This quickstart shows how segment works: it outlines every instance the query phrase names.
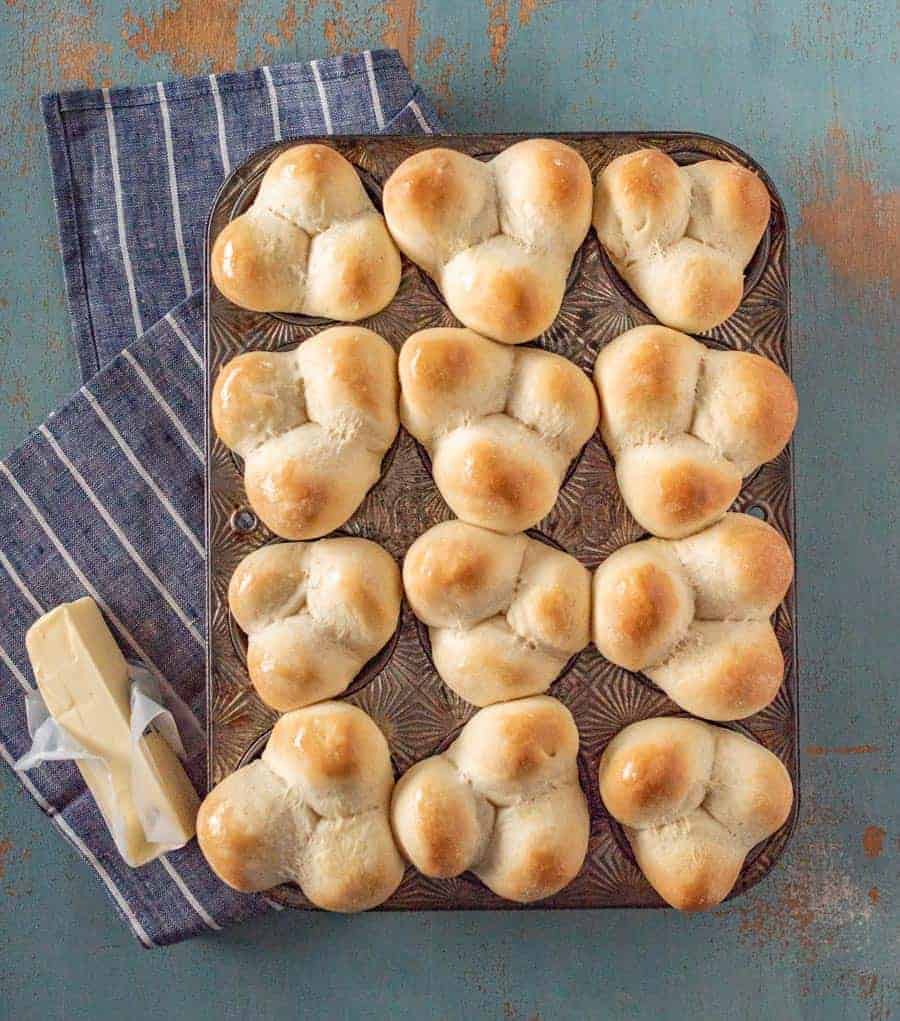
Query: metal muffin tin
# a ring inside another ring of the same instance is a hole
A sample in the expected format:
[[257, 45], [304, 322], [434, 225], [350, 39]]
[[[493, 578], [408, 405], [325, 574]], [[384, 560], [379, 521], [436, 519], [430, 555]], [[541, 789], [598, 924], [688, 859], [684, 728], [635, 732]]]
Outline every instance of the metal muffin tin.
[[[207, 414], [207, 597], [208, 782], [211, 787], [260, 752], [277, 715], [256, 696], [246, 673], [245, 642], [227, 607], [227, 585], [238, 562], [256, 547], [276, 539], [247, 508], [240, 460], [216, 438]], [[637, 866], [621, 828], [607, 815], [597, 792], [596, 767], [606, 743], [625, 725], [647, 717], [684, 714], [648, 679], [610, 664], [591, 645], [575, 658], [548, 691], [571, 709], [581, 734], [580, 774], [591, 812], [589, 851], [580, 875], [560, 893], [530, 908], [658, 907], [663, 904]], [[266, 168], [279, 153], [297, 142], [318, 141], [336, 148], [354, 165], [377, 206], [382, 185], [396, 167], [412, 153], [440, 144], [486, 160], [527, 135], [333, 137], [283, 142], [260, 151], [228, 177], [217, 197], [208, 221], [205, 287], [207, 412], [214, 379], [227, 361], [243, 351], [289, 349], [333, 323], [303, 316], [256, 313], [233, 306], [212, 285], [208, 257], [211, 244], [227, 222], [250, 205]], [[553, 135], [581, 152], [595, 177], [615, 156], [649, 145], [661, 149], [683, 164], [710, 157], [737, 162], [759, 173], [773, 198], [770, 224], [747, 270], [743, 304], [729, 320], [700, 338], [709, 345], [762, 353], [791, 373], [787, 224], [783, 204], [767, 175], [750, 157], [728, 142], [692, 133], [613, 133]], [[387, 736], [397, 777], [416, 761], [444, 749], [475, 710], [444, 685], [431, 663], [427, 634], [405, 603], [394, 639], [363, 669], [343, 697], [369, 712]], [[550, 329], [534, 343], [565, 356], [589, 373], [601, 347], [629, 328], [655, 320], [615, 271], [592, 228], [574, 261], [561, 311]], [[572, 468], [553, 509], [532, 533], [570, 552], [592, 570], [618, 547], [645, 535], [622, 503], [610, 458], [598, 434], [589, 441]], [[435, 487], [425, 451], [403, 429], [383, 460], [381, 478], [340, 533], [368, 537], [385, 547], [399, 563], [413, 541], [435, 523], [453, 516]], [[772, 706], [733, 726], [772, 750], [787, 766], [796, 789], [792, 814], [784, 827], [750, 853], [732, 897], [759, 882], [782, 854], [797, 818], [799, 785], [798, 758], [796, 601], [793, 587], [775, 615], [775, 629], [786, 660], [786, 678]], [[411, 333], [429, 327], [458, 325], [429, 277], [405, 259], [399, 291], [389, 307], [361, 324], [383, 335], [397, 351]], [[468, 873], [452, 880], [431, 880], [409, 867], [400, 888], [379, 910], [520, 908], [499, 898]], [[795, 546], [794, 491], [791, 447], [748, 478], [734, 507], [766, 518]], [[283, 885], [269, 894], [288, 906], [311, 908], [297, 886]]]

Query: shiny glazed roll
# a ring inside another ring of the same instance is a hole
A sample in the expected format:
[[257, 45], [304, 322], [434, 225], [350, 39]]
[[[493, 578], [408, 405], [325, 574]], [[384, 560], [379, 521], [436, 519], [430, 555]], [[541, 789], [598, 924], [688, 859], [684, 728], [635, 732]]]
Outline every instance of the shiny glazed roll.
[[488, 337], [507, 344], [518, 344], [535, 338], [552, 324], [561, 306], [567, 276], [575, 254], [587, 234], [591, 220], [592, 184], [588, 165], [574, 149], [558, 141], [538, 138], [517, 142], [487, 163], [448, 148], [434, 148], [417, 153], [403, 161], [384, 185], [383, 204], [388, 226], [401, 251], [434, 279], [454, 315], [465, 325]]
[[375, 907], [391, 896], [401, 882], [404, 867], [389, 826], [389, 805], [394, 784], [387, 741], [367, 713], [349, 703], [325, 702], [284, 715], [276, 722], [261, 759], [242, 767], [219, 783], [207, 796], [198, 811], [197, 834], [200, 848], [214, 872], [228, 885], [242, 892], [264, 891], [284, 882], [296, 882], [313, 905], [330, 911], [355, 912]]
[[784, 658], [770, 619], [791, 585], [794, 561], [786, 541], [773, 527], [749, 515], [730, 513], [714, 526], [681, 541], [643, 540], [620, 548], [598, 567], [593, 580], [593, 639], [600, 652], [612, 662], [627, 669], [644, 673], [681, 707], [698, 716], [719, 721], [742, 719], [762, 709], [775, 698], [784, 677]]
[[615, 158], [598, 177], [595, 193], [593, 222], [600, 240], [621, 275], [660, 322], [688, 333], [702, 333], [725, 321], [740, 305], [744, 287], [743, 273], [763, 235], [769, 220], [771, 203], [766, 185], [752, 172], [728, 161], [708, 160], [681, 167], [659, 149], [644, 149]]
[[789, 377], [774, 362], [752, 353], [711, 349], [682, 333], [664, 327], [649, 325], [629, 330], [607, 345], [596, 359], [594, 377], [601, 404], [601, 433], [615, 461], [616, 475], [623, 500], [637, 522], [653, 534], [665, 538], [681, 538], [718, 520], [737, 497], [744, 477], [779, 454], [792, 436], [798, 413], [796, 393]]
[[676, 908], [689, 911], [703, 910], [719, 904], [733, 888], [750, 849], [777, 831], [787, 821], [793, 802], [793, 788], [789, 774], [779, 759], [764, 747], [739, 733], [690, 719], [665, 717], [640, 721], [621, 730], [605, 749], [599, 764], [599, 793], [608, 812], [621, 823], [644, 875], [664, 900]]
[[414, 764], [398, 782], [392, 799], [391, 818], [399, 847], [412, 864], [428, 877], [451, 878], [471, 869], [497, 896], [525, 903], [552, 896], [572, 881], [580, 870], [587, 851], [589, 827], [588, 804], [579, 784], [576, 758], [580, 739], [570, 712], [559, 702], [545, 695], [490, 706], [475, 714], [446, 752]]
[[400, 571], [391, 556], [375, 543], [361, 538], [341, 537], [306, 543], [285, 543], [263, 546], [245, 557], [233, 574], [228, 591], [229, 609], [240, 627], [249, 636], [247, 660], [250, 679], [263, 702], [282, 713], [341, 694], [368, 661], [387, 643], [398, 624], [401, 600]]
[[436, 525], [419, 537], [406, 554], [403, 571], [404, 588], [414, 614], [428, 626], [434, 665], [446, 684], [463, 698], [479, 706], [544, 692], [571, 658], [589, 642], [590, 573], [575, 558], [523, 534], [501, 535], [457, 520]]
[[334, 149], [320, 144], [300, 144], [284, 151], [269, 165], [252, 206], [225, 226], [212, 246], [211, 269], [216, 287], [233, 303], [255, 311], [299, 313], [352, 322], [371, 316], [389, 304], [399, 287], [402, 261], [379, 212], [375, 209], [352, 165]]
[[534, 348], [513, 348], [493, 342], [469, 330], [437, 328], [416, 332], [405, 342], [398, 358], [401, 389], [400, 415], [405, 428], [430, 452], [435, 483], [454, 513], [465, 521], [504, 533], [515, 533], [533, 526], [552, 509], [568, 466], [596, 429], [598, 418], [597, 397], [585, 373], [562, 356]]
[[290, 352], [251, 352], [238, 356], [221, 368], [210, 403], [214, 429], [223, 443], [245, 459], [244, 483], [250, 506], [273, 532], [285, 539], [311, 539], [338, 528], [351, 517], [379, 476], [381, 461], [398, 432], [396, 356], [389, 344], [374, 332], [360, 327], [332, 327], [302, 343]]

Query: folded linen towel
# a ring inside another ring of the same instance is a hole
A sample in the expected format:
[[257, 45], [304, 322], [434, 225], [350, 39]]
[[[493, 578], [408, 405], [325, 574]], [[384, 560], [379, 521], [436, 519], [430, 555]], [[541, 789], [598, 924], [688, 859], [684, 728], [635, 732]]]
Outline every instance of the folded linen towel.
[[[218, 187], [228, 173], [266, 143], [305, 135], [436, 132], [441, 129], [436, 114], [395, 51], [381, 51], [132, 88], [92, 90], [46, 96], [43, 103], [53, 173], [69, 310], [85, 385], [0, 466], [0, 755], [10, 766], [30, 746], [24, 695], [34, 687], [25, 649], [25, 633], [36, 617], [53, 606], [88, 594], [98, 601], [127, 658], [166, 678], [202, 719], [205, 715], [204, 675], [203, 358], [202, 258], [206, 217]], [[172, 943], [266, 910], [266, 898], [237, 894], [213, 876], [194, 842], [135, 871], [126, 867], [74, 763], [59, 761], [17, 775], [23, 786], [95, 870], [136, 937], [147, 947]], [[200, 790], [206, 768], [201, 756], [187, 765]]]

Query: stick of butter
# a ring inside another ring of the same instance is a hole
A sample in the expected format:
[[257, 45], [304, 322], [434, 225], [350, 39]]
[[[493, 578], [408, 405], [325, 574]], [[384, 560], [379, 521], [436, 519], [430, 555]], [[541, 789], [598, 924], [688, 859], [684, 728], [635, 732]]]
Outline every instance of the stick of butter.
[[[126, 662], [94, 601], [88, 597], [59, 606], [36, 621], [26, 635], [26, 645], [40, 693], [52, 718], [95, 758], [75, 760], [128, 866], [138, 867], [193, 838], [199, 799], [174, 750], [152, 730], [133, 744], [130, 731], [130, 679]], [[164, 845], [147, 840], [136, 802], [163, 821], [176, 839]]]

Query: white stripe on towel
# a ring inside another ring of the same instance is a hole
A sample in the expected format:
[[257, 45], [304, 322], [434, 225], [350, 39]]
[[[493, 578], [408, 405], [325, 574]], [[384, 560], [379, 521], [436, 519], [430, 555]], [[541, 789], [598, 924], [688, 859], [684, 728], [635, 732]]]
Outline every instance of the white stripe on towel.
[[177, 248], [185, 289], [186, 296], [190, 296], [193, 291], [183, 237], [179, 197], [176, 170], [168, 104], [163, 83], [158, 81], [157, 90], [160, 101], [160, 107], [168, 165], [168, 171], [174, 229]]
[[30, 693], [34, 690], [30, 683], [18, 668], [3, 647], [0, 645], [0, 660], [2, 660], [19, 683], [25, 692]]
[[94, 600], [138, 656], [142, 663], [163, 683], [167, 683], [162, 673], [142, 647], [113, 611], [81, 570], [37, 507], [4, 463], [0, 461], [0, 472], [6, 477], [21, 500], [59, 553], [62, 558], [86, 591]]
[[0, 550], [0, 563], [3, 567], [21, 593], [26, 599], [39, 616], [43, 615], [44, 609], [18, 574], [13, 566], [6, 556]]
[[225, 177], [230, 174], [230, 162], [228, 152], [223, 109], [219, 90], [215, 75], [211, 74], [209, 77], [213, 99], [216, 111], [220, 152]]
[[379, 130], [384, 129], [385, 123], [377, 82], [375, 78], [372, 55], [371, 50], [366, 50], [363, 54], [373, 106], [377, 126]]
[[204, 455], [188, 430], [180, 420], [174, 411], [153, 383], [142, 367], [126, 348], [122, 353], [144, 384], [148, 391], [153, 397], [169, 418], [174, 426], [200, 462], [204, 463]]
[[45, 811], [64, 836], [88, 861], [98, 874], [104, 883], [138, 938], [144, 946], [151, 948], [156, 945], [144, 929], [134, 912], [109, 874], [93, 853], [51, 804], [47, 801], [25, 773], [15, 769], [13, 757], [4, 745], [0, 742], [0, 754], [15, 771], [18, 778], [41, 808]]
[[108, 512], [81, 474], [62, 449], [45, 425], [40, 425], [39, 431], [49, 444], [56, 455], [78, 484], [114, 535], [140, 570], [166, 602], [198, 644], [204, 648], [204, 639], [164, 584], [146, 563]]
[[262, 71], [266, 81], [270, 104], [273, 126], [273, 136], [276, 141], [282, 141], [282, 134], [280, 120], [280, 114], [278, 100], [270, 68], [269, 66], [263, 66]]
[[171, 877], [186, 900], [208, 928], [219, 932], [222, 928], [211, 916], [188, 887], [185, 881], [165, 855], [161, 855], [158, 859]]
[[433, 130], [432, 128], [425, 118], [418, 104], [415, 100], [411, 100], [409, 105], [419, 125], [426, 134], [433, 134]]
[[321, 77], [318, 65], [318, 61], [314, 60], [310, 64], [316, 84], [324, 119], [327, 134], [331, 136], [334, 132], [327, 96], [325, 90], [323, 81]]
[[198, 366], [203, 367], [203, 361], [200, 355], [192, 344], [184, 331], [177, 322], [171, 312], [167, 312], [164, 318], [171, 327], [173, 331], [185, 347]]
[[119, 241], [132, 311], [136, 338], [144, 332], [137, 298], [135, 284], [127, 241], [120, 173], [118, 158], [118, 146], [113, 112], [108, 88], [102, 88], [106, 116], [117, 219]]
[[143, 466], [98, 402], [96, 398], [86, 387], [82, 387], [81, 391], [104, 426], [116, 442], [137, 473], [154, 493], [182, 532], [200, 555], [205, 559], [205, 553], [203, 545], [197, 538], [169, 500]]

